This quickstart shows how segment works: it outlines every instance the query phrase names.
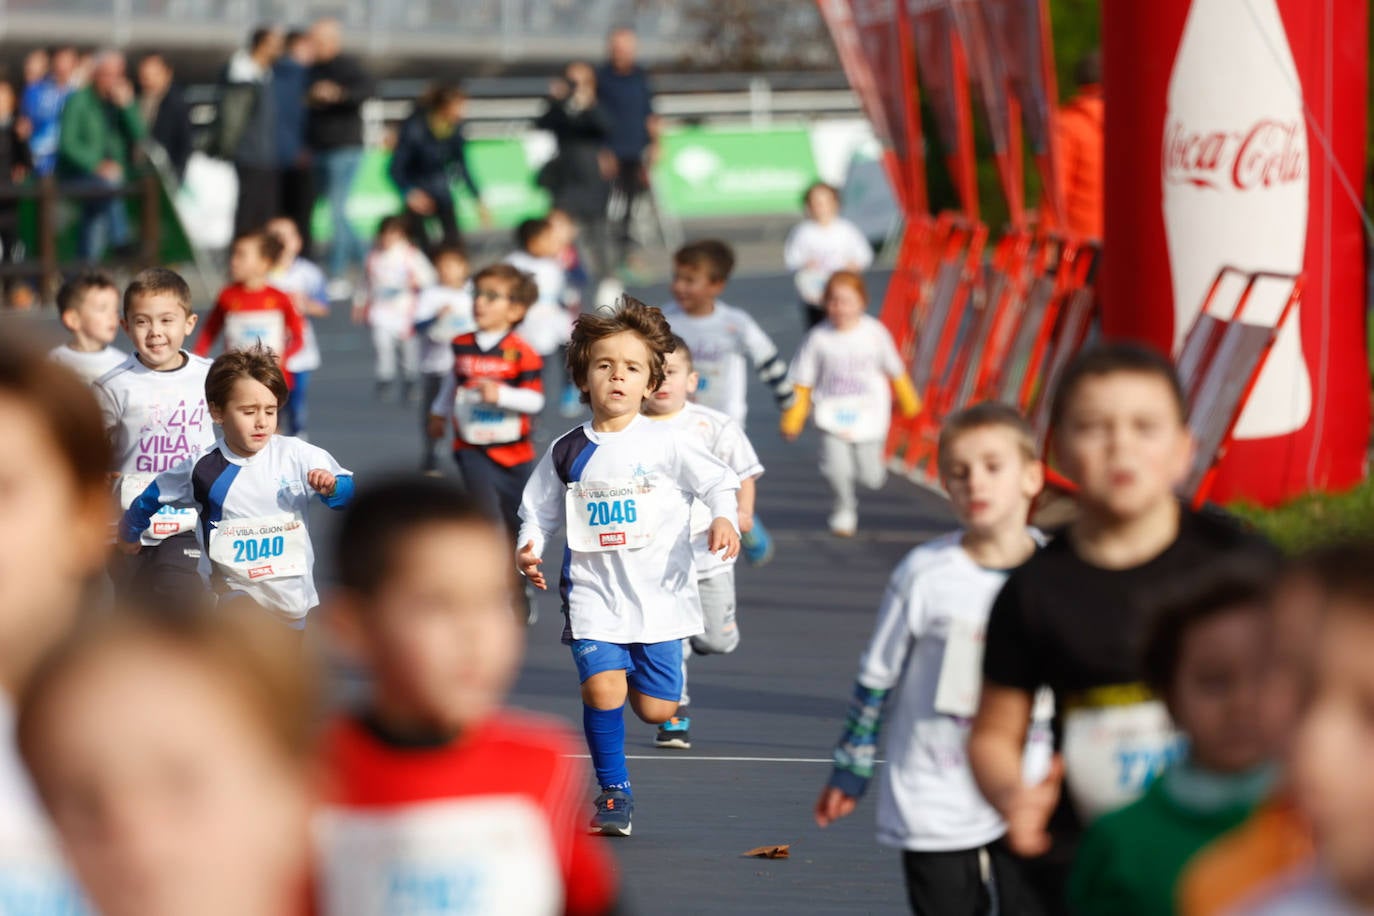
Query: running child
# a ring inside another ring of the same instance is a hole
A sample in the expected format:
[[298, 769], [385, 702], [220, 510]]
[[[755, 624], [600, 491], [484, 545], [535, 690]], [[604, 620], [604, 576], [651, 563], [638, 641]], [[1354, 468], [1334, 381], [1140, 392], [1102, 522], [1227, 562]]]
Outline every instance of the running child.
[[1080, 916], [1172, 916], [1177, 912], [1179, 881], [1185, 866], [1208, 844], [1244, 821], [1275, 785], [1277, 770], [1264, 730], [1264, 683], [1272, 660], [1269, 606], [1273, 564], [1258, 568], [1223, 564], [1196, 571], [1192, 581], [1160, 584], [1167, 592], [1151, 621], [1142, 656], [1146, 682], [1165, 703], [1175, 725], [1187, 740], [1187, 755], [1152, 782], [1137, 801], [1101, 817], [1085, 832], [1071, 874], [1070, 906]]
[[389, 216], [380, 221], [374, 245], [366, 260], [365, 273], [367, 291], [365, 303], [354, 308], [353, 317], [355, 323], [366, 323], [370, 329], [375, 355], [376, 394], [380, 398], [386, 397], [400, 376], [402, 402], [418, 398], [417, 384], [420, 370], [420, 340], [414, 332], [416, 302], [421, 291], [435, 282], [434, 269], [421, 251], [410, 240], [403, 217]]
[[301, 317], [304, 331], [300, 350], [286, 362], [286, 369], [294, 380], [286, 409], [292, 435], [307, 440], [308, 394], [311, 374], [320, 367], [322, 359], [312, 319], [327, 317], [330, 311], [326, 288], [327, 282], [322, 270], [311, 261], [301, 256], [303, 244], [300, 232], [294, 220], [288, 217], [277, 217], [268, 223], [267, 231], [282, 244], [282, 252], [269, 277], [271, 285], [287, 294]]
[[[315, 795], [315, 699], [311, 674], [294, 639], [267, 620], [237, 615], [158, 615], [122, 608], [118, 613], [92, 616], [44, 662], [23, 697], [17, 726], [23, 759], [78, 874], [102, 916], [170, 916], [174, 914], [297, 916], [308, 911], [311, 849], [311, 815]], [[24, 912], [69, 913], [73, 910], [53, 908]]]
[[[591, 280], [578, 245], [580, 227], [567, 212], [556, 207], [549, 211], [547, 217], [555, 237], [554, 245], [558, 251], [557, 258], [564, 271], [564, 292], [561, 298], [564, 305], [571, 315], [577, 316], [590, 293], [588, 289]], [[565, 382], [559, 404], [559, 414], [566, 418], [578, 417], [582, 412], [581, 393], [570, 381]], [[613, 301], [623, 294], [623, 287], [604, 289], [600, 284], [594, 294], [599, 301]], [[566, 350], [559, 364], [566, 366]]]
[[435, 445], [444, 437], [431, 435], [428, 428], [432, 404], [454, 366], [453, 340], [461, 335], [470, 333], [475, 329], [472, 289], [469, 279], [470, 270], [468, 257], [462, 247], [447, 245], [435, 249], [433, 263], [437, 273], [437, 282], [420, 293], [415, 312], [414, 331], [419, 337], [421, 346], [420, 367], [422, 375], [421, 410], [421, 430], [423, 438], [421, 469], [426, 474], [438, 475]]
[[531, 276], [507, 264], [495, 264], [481, 270], [474, 279], [474, 317], [476, 330], [453, 338], [450, 345], [450, 367], [430, 408], [429, 431], [436, 439], [451, 434], [454, 458], [473, 499], [504, 526], [513, 543], [520, 526], [519, 505], [535, 459], [531, 422], [544, 406], [541, 356], [515, 331], [538, 294]]
[[120, 331], [120, 294], [112, 275], [103, 270], [86, 270], [64, 283], [57, 294], [58, 317], [69, 336], [67, 342], [49, 351], [50, 358], [72, 370], [89, 385], [126, 360], [128, 355], [112, 346]]
[[676, 712], [682, 691], [682, 639], [704, 632], [692, 553], [690, 514], [692, 499], [703, 501], [712, 516], [707, 547], [727, 560], [738, 554], [736, 474], [689, 435], [641, 416], [644, 401], [664, 383], [664, 358], [673, 346], [672, 334], [661, 312], [626, 297], [617, 310], [579, 316], [569, 351], [569, 370], [591, 407], [592, 419], [557, 439], [538, 464], [522, 498], [519, 569], [539, 590], [547, 587], [541, 555], [556, 532], [565, 528], [568, 543], [560, 589], [567, 623], [564, 630], [581, 682], [584, 729], [600, 789], [591, 830], [624, 837], [630, 834], [634, 799], [626, 764], [624, 707], [627, 701], [644, 722], [662, 725]]
[[200, 574], [224, 603], [247, 598], [296, 630], [304, 629], [308, 612], [320, 603], [313, 578], [314, 552], [308, 529], [308, 511], [313, 494], [332, 509], [341, 509], [352, 498], [354, 477], [328, 453], [299, 439], [276, 435], [278, 416], [289, 395], [280, 365], [269, 351], [257, 346], [250, 351], [233, 350], [216, 359], [205, 381], [205, 400], [223, 435], [203, 455], [159, 475], [126, 511], [120, 526], [121, 548], [137, 553], [140, 537], [163, 504], [194, 504], [201, 514], [197, 534], [201, 550]]
[[[985, 402], [951, 416], [941, 431], [937, 464], [960, 529], [913, 549], [892, 573], [879, 611], [877, 624], [862, 662], [831, 777], [816, 803], [815, 819], [822, 828], [853, 812], [873, 776], [879, 736], [883, 732], [887, 764], [881, 773], [877, 806], [878, 843], [901, 852], [912, 912], [978, 916], [995, 908], [1004, 913], [1031, 912], [1019, 866], [1002, 839], [1007, 825], [977, 791], [964, 750], [980, 687], [979, 665], [983, 635], [991, 605], [1008, 572], [1031, 556], [1042, 536], [1024, 522], [1043, 481], [1032, 432], [1014, 408]], [[1049, 759], [1048, 710], [1041, 710], [1035, 731], [1021, 753], [1024, 767], [1043, 770]]]
[[[125, 290], [123, 326], [136, 352], [96, 382], [95, 389], [113, 451], [111, 466], [121, 509], [127, 509], [155, 477], [189, 459], [197, 458], [216, 441], [213, 422], [205, 401], [205, 383], [210, 361], [181, 349], [198, 322], [192, 311], [190, 287], [180, 275], [163, 268], [151, 268], [136, 275]], [[189, 503], [180, 506], [163, 505], [140, 536], [144, 549], [138, 557], [115, 557], [111, 572], [116, 591], [141, 603], [175, 605], [203, 593], [197, 570], [200, 557], [196, 536], [197, 512]]]
[[262, 229], [238, 236], [233, 242], [229, 264], [230, 284], [220, 294], [206, 319], [194, 349], [197, 356], [208, 356], [222, 330], [226, 350], [244, 350], [259, 345], [274, 354], [283, 365], [288, 386], [292, 384], [291, 372], [284, 367], [302, 350], [305, 336], [304, 322], [290, 296], [269, 284], [269, 278], [284, 254], [284, 244], [276, 237]]
[[[548, 387], [555, 387], [554, 376], [558, 367], [566, 365], [566, 351], [580, 300], [569, 301], [567, 269], [563, 259], [567, 246], [566, 228], [552, 218], [526, 219], [517, 229], [515, 237], [518, 248], [503, 261], [531, 275], [539, 291], [538, 300], [530, 309], [522, 325], [522, 334], [543, 358], [550, 375]], [[578, 404], [578, 409], [564, 415], [576, 416], [580, 411], [580, 393], [570, 380], [564, 380], [559, 412], [570, 404]]]
[[588, 916], [614, 911], [617, 879], [602, 841], [587, 835], [581, 813], [586, 774], [573, 737], [563, 725], [504, 706], [524, 650], [508, 537], [477, 504], [446, 482], [421, 477], [395, 479], [363, 491], [343, 518], [335, 559], [341, 582], [329, 605], [343, 643], [371, 672], [374, 689], [367, 706], [337, 718], [328, 728], [324, 754], [330, 789], [319, 824], [318, 910], [329, 915], [435, 912], [451, 908], [435, 897], [460, 879], [463, 909], [475, 913], [529, 912]]
[[[737, 496], [739, 529], [742, 537], [752, 531], [757, 479], [765, 471], [754, 449], [741, 427], [722, 413], [687, 400], [698, 381], [689, 346], [675, 334], [673, 350], [665, 357], [664, 382], [645, 403], [644, 414], [664, 425], [686, 432], [734, 471], [741, 481]], [[735, 559], [721, 559], [708, 549], [707, 538], [712, 519], [706, 505], [693, 501], [691, 516], [692, 546], [703, 615], [704, 633], [683, 640], [683, 687], [677, 713], [658, 729], [655, 744], [660, 748], [687, 749], [691, 748], [687, 663], [690, 655], [730, 654], [739, 646], [740, 634], [736, 618]]]
[[837, 271], [844, 270], [861, 273], [873, 263], [873, 249], [858, 227], [840, 216], [840, 198], [837, 188], [823, 182], [816, 182], [807, 189], [803, 197], [806, 219], [793, 228], [786, 239], [783, 258], [786, 268], [793, 272], [795, 285], [801, 298], [807, 329], [813, 328], [825, 319], [824, 290], [830, 276]]
[[107, 477], [109, 449], [99, 409], [89, 390], [74, 373], [48, 360], [41, 348], [24, 346], [13, 333], [0, 339], [0, 474], [0, 604], [0, 723], [0, 861], [0, 901], [20, 901], [19, 913], [78, 915], [92, 912], [71, 874], [21, 761], [13, 735], [16, 704], [39, 663], [80, 615], [83, 587], [99, 573], [106, 556], [111, 513]]
[[826, 321], [809, 331], [792, 363], [790, 377], [797, 390], [796, 402], [782, 415], [781, 433], [790, 442], [799, 436], [814, 398], [814, 420], [821, 433], [820, 470], [833, 492], [833, 506], [827, 523], [833, 535], [852, 538], [858, 523], [857, 483], [876, 490], [884, 484], [887, 475], [883, 452], [891, 418], [893, 397], [901, 414], [910, 419], [920, 410], [920, 401], [889, 332], [878, 320], [866, 314], [868, 295], [862, 277], [851, 271], [837, 271], [825, 285]]

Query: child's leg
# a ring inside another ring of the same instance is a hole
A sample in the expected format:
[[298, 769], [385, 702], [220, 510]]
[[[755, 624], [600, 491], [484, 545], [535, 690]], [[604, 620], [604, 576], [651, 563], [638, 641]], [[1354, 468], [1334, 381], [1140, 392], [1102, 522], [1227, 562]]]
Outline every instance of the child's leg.
[[510, 466], [495, 465], [497, 472], [495, 476], [500, 515], [509, 532], [512, 543], [518, 535], [520, 526], [519, 511], [525, 486], [532, 473], [534, 464], [532, 461]]
[[371, 331], [375, 355], [375, 376], [378, 383], [388, 384], [394, 381], [397, 373], [396, 354], [396, 347], [398, 335], [390, 328], [381, 324], [372, 325]]
[[[987, 877], [991, 872], [986, 850], [975, 849], [945, 852], [903, 852], [903, 861], [906, 886], [911, 912], [923, 914], [984, 914], [992, 911]], [[1000, 910], [1000, 912], [1019, 912], [1012, 910]]]
[[[594, 640], [576, 640], [571, 646], [581, 679], [584, 732], [598, 784], [603, 791], [615, 790], [630, 792], [631, 788], [624, 750], [625, 736], [624, 708], [627, 696], [627, 669], [632, 663], [625, 647]], [[622, 667], [605, 667], [618, 664]]]
[[[510, 524], [504, 521], [501, 491], [504, 480], [503, 469], [490, 459], [484, 450], [473, 448], [463, 448], [454, 453], [455, 460], [460, 468], [468, 494], [484, 513], [505, 525]], [[513, 543], [516, 532], [511, 532], [510, 536]]]
[[831, 487], [834, 499], [828, 526], [838, 533], [853, 533], [857, 525], [857, 515], [856, 474], [854, 450], [851, 444], [827, 433], [821, 433], [820, 471]]
[[874, 490], [881, 488], [886, 481], [887, 471], [883, 458], [885, 443], [879, 439], [874, 441], [854, 443], [853, 447], [858, 481], [867, 488]]
[[422, 471], [429, 472], [437, 469], [436, 444], [443, 439], [431, 439], [428, 432], [429, 418], [432, 404], [443, 384], [444, 373], [424, 373], [420, 398], [420, 425], [422, 440]]
[[665, 642], [646, 644], [632, 644], [628, 649], [632, 664], [627, 674], [628, 696], [630, 705], [639, 718], [649, 724], [661, 724], [669, 720], [677, 711], [683, 688], [682, 639], [674, 639]]
[[740, 635], [736, 620], [736, 606], [734, 568], [727, 568], [716, 575], [698, 581], [704, 621], [704, 633], [690, 638], [691, 649], [696, 654], [702, 655], [731, 653], [738, 647]]
[[401, 362], [401, 372], [405, 381], [408, 385], [416, 383], [419, 379], [420, 349], [420, 338], [412, 332], [401, 336], [399, 343]]

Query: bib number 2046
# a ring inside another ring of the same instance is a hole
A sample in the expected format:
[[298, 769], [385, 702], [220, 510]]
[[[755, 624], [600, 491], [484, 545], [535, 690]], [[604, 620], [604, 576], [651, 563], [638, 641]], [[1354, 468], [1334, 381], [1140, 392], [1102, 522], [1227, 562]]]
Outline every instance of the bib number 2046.
[[587, 503], [588, 523], [590, 527], [597, 527], [635, 523], [638, 517], [635, 500], [631, 499], [602, 501], [591, 501]]
[[283, 536], [278, 535], [273, 537], [265, 537], [258, 539], [237, 539], [233, 541], [234, 563], [251, 562], [279, 557], [284, 553], [285, 545]]

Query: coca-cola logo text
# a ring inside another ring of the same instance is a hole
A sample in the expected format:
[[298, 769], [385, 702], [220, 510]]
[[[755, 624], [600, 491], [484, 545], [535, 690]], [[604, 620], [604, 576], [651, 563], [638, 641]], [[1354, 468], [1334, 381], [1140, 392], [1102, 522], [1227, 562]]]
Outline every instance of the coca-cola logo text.
[[1164, 132], [1163, 163], [1165, 180], [1218, 190], [1226, 183], [1242, 191], [1296, 182], [1304, 177], [1306, 167], [1305, 130], [1300, 120], [1284, 121], [1263, 118], [1245, 131], [1191, 131], [1181, 122], [1173, 121]]

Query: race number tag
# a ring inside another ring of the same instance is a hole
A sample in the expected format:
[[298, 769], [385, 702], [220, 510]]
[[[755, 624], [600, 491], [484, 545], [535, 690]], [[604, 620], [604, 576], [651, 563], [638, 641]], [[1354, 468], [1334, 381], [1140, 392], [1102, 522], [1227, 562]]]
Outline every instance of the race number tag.
[[1163, 704], [1156, 700], [1129, 704], [1074, 708], [1065, 713], [1062, 749], [1068, 791], [1081, 817], [1087, 822], [1106, 812], [1134, 801], [1163, 769], [1184, 755], [1184, 746]]
[[[153, 516], [144, 534], [158, 541], [182, 533], [194, 531], [198, 516], [195, 508], [182, 508], [164, 504]], [[158, 476], [152, 473], [125, 473], [119, 477], [119, 502], [122, 510], [127, 510]]]
[[460, 436], [464, 442], [474, 445], [493, 445], [510, 443], [520, 440], [522, 432], [522, 416], [518, 413], [492, 404], [480, 402], [476, 389], [460, 389], [454, 399], [454, 415]]
[[217, 570], [230, 580], [245, 583], [306, 575], [308, 538], [303, 519], [292, 512], [279, 515], [222, 521], [210, 532], [209, 555]]
[[870, 401], [863, 396], [853, 396], [827, 397], [817, 401], [815, 408], [815, 421], [817, 428], [842, 438], [849, 438], [857, 432]]
[[567, 537], [569, 549], [580, 552], [597, 552], [638, 549], [653, 541], [656, 524], [657, 495], [655, 486], [643, 478], [627, 478], [606, 482], [575, 482], [570, 484], [566, 493]]
[[981, 673], [985, 639], [985, 627], [965, 619], [952, 618], [941, 665], [934, 704], [936, 712], [960, 718], [972, 718], [977, 710], [981, 689]]
[[248, 350], [259, 344], [280, 357], [285, 351], [285, 317], [279, 310], [231, 312], [226, 315], [224, 328], [225, 350]]

